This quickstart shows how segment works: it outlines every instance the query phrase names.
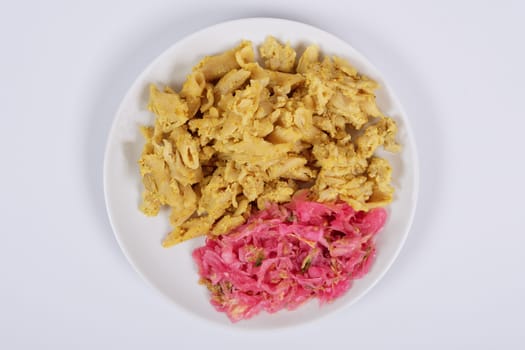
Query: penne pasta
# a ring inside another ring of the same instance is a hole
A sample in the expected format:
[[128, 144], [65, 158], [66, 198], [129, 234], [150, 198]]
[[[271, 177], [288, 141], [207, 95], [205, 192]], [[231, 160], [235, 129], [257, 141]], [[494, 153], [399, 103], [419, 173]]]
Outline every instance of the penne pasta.
[[162, 243], [167, 247], [201, 235], [223, 235], [245, 222], [253, 208], [262, 209], [270, 202], [279, 203], [288, 202], [299, 189], [307, 188], [316, 201], [344, 200], [356, 210], [366, 210], [387, 204], [392, 200], [394, 191], [391, 182], [392, 169], [387, 161], [374, 155], [379, 147], [396, 153], [400, 147], [396, 142], [397, 126], [393, 120], [382, 113], [377, 106], [374, 91], [379, 87], [375, 81], [359, 74], [349, 62], [340, 57], [321, 57], [318, 46], [308, 46], [296, 62], [297, 54], [289, 44], [284, 45], [269, 36], [258, 49], [263, 67], [256, 60], [252, 42], [243, 41], [235, 48], [213, 56], [206, 56], [193, 68], [178, 93], [167, 86], [162, 90], [151, 84], [148, 109], [155, 114], [154, 126], [140, 127], [145, 142], [139, 165], [144, 189], [140, 209], [148, 216], [157, 215], [163, 206], [171, 207], [170, 222], [173, 229]]

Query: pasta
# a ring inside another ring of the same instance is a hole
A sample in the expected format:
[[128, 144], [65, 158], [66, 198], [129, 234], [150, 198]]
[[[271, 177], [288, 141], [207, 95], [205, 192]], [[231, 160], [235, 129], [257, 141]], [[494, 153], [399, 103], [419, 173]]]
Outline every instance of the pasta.
[[217, 55], [203, 58], [187, 77], [179, 93], [166, 86], [162, 91], [154, 85], [150, 85], [148, 109], [155, 115], [154, 125], [141, 128], [145, 143], [139, 163], [144, 189], [140, 209], [147, 216], [156, 216], [163, 205], [171, 208], [170, 220], [173, 230], [162, 243], [166, 247], [203, 234], [221, 235], [244, 223], [253, 209], [263, 209], [268, 202], [287, 203], [298, 190], [308, 188], [314, 200], [325, 202], [344, 200], [356, 210], [366, 210], [385, 205], [392, 200], [394, 190], [390, 183], [392, 170], [389, 162], [374, 155], [379, 146], [396, 153], [400, 147], [396, 141], [397, 126], [393, 120], [382, 113], [376, 105], [374, 91], [379, 87], [376, 82], [360, 74], [344, 59], [337, 57], [322, 57], [316, 45], [308, 46], [299, 58], [289, 44], [284, 45], [269, 36], [258, 49], [263, 66], [257, 62], [251, 41], [243, 41], [235, 48]]

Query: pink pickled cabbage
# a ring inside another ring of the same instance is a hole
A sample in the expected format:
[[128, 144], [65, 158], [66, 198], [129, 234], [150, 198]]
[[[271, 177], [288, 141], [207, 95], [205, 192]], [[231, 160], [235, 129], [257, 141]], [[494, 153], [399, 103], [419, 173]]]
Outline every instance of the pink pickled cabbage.
[[355, 211], [345, 202], [325, 204], [309, 201], [304, 198], [297, 198], [285, 205], [269, 204], [267, 208], [252, 215], [246, 223], [233, 230], [227, 235], [207, 238], [205, 245], [194, 250], [193, 257], [198, 266], [202, 284], [206, 284], [211, 293], [211, 303], [218, 311], [226, 313], [232, 322], [250, 318], [263, 310], [271, 314], [284, 308], [293, 310], [311, 298], [317, 297], [321, 304], [329, 302], [342, 295], [351, 287], [352, 280], [359, 278], [368, 272], [375, 257], [374, 235], [384, 226], [387, 215], [383, 208], [372, 209], [368, 212]]

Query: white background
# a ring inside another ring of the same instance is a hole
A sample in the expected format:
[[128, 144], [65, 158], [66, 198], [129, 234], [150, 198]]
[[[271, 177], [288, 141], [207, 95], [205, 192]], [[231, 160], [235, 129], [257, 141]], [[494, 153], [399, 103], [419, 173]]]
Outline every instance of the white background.
[[[1, 104], [0, 171], [0, 349], [65, 349], [144, 348], [277, 349], [296, 344], [299, 349], [340, 348], [461, 348], [474, 344], [479, 349], [504, 348], [522, 350], [525, 346], [525, 271], [524, 186], [525, 170], [523, 150], [525, 84], [524, 3], [519, 1], [303, 1], [188, 1], [2, 1], [0, 7], [0, 100]], [[108, 224], [103, 197], [102, 164], [105, 142], [114, 113], [128, 87], [147, 64], [174, 42], [203, 27], [230, 19], [256, 16], [280, 17], [309, 23], [339, 36], [367, 56], [385, 76], [404, 105], [415, 132], [421, 164], [420, 198], [414, 226], [400, 256], [384, 279], [357, 304], [317, 322], [277, 331], [240, 331], [234, 327], [214, 325], [178, 309], [139, 278], [121, 252]]]

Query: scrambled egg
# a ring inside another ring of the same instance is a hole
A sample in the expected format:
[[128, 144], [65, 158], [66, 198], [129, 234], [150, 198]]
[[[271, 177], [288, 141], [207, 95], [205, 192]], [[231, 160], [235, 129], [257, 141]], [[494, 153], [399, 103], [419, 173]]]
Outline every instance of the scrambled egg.
[[146, 141], [139, 164], [144, 186], [142, 212], [149, 216], [157, 215], [162, 205], [171, 207], [170, 221], [173, 230], [162, 243], [166, 247], [206, 233], [220, 235], [245, 222], [253, 208], [263, 209], [268, 202], [287, 203], [298, 189], [309, 188], [314, 200], [325, 202], [342, 199], [358, 211], [386, 205], [392, 200], [391, 167], [386, 160], [375, 156], [376, 148], [381, 147], [396, 153], [400, 147], [395, 140], [397, 129], [395, 122], [380, 111], [376, 105], [374, 91], [379, 87], [376, 82], [360, 74], [344, 59], [336, 57], [321, 57], [317, 46], [308, 46], [296, 64], [296, 53], [289, 44], [283, 45], [269, 36], [258, 50], [264, 66], [256, 62], [252, 44], [245, 40], [237, 47], [218, 55], [206, 57], [193, 68], [179, 94], [167, 86], [162, 90], [151, 84], [148, 109], [155, 114], [154, 126], [141, 128]]

